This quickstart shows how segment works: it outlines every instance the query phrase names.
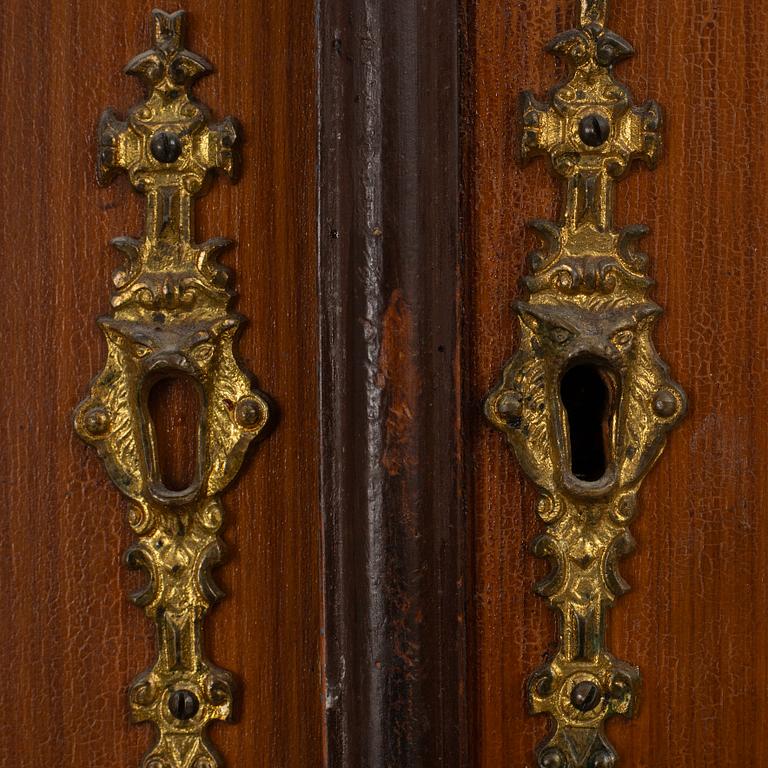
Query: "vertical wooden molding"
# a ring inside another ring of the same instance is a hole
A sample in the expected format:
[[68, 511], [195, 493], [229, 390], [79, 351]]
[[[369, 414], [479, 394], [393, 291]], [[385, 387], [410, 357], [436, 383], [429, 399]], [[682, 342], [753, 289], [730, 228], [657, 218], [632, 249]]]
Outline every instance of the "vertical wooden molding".
[[461, 468], [457, 314], [459, 298], [458, 217], [459, 169], [458, 112], [458, 5], [432, 0], [418, 4], [404, 0], [319, 0], [320, 179], [319, 262], [321, 356], [321, 501], [324, 519], [328, 765], [332, 768], [412, 768], [465, 765], [464, 513], [460, 493]]

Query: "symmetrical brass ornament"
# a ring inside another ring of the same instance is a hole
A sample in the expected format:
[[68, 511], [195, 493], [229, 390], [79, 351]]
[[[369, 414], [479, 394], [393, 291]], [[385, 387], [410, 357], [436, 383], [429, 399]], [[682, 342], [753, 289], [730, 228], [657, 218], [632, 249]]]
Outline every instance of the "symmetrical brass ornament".
[[661, 150], [661, 108], [653, 101], [634, 107], [628, 89], [613, 78], [613, 65], [632, 54], [631, 45], [605, 27], [607, 0], [581, 0], [579, 28], [558, 35], [548, 49], [568, 63], [570, 73], [543, 104], [527, 92], [522, 100], [523, 157], [548, 156], [554, 174], [564, 179], [565, 207], [561, 222], [535, 221], [532, 226], [540, 233], [544, 247], [529, 255], [528, 300], [516, 303], [521, 329], [521, 345], [486, 403], [487, 418], [508, 437], [525, 471], [541, 490], [538, 512], [547, 529], [534, 541], [534, 553], [551, 561], [551, 572], [536, 586], [559, 616], [559, 649], [528, 681], [531, 712], [550, 714], [554, 729], [538, 752], [539, 768], [610, 768], [618, 759], [604, 732], [604, 722], [613, 715], [633, 716], [639, 682], [639, 669], [610, 655], [605, 642], [607, 608], [629, 588], [618, 572], [616, 563], [634, 547], [628, 525], [635, 512], [638, 487], [662, 451], [667, 434], [684, 414], [687, 400], [654, 349], [651, 334], [661, 309], [645, 296], [652, 282], [647, 276], [647, 255], [635, 251], [635, 242], [648, 231], [642, 225], [615, 230], [612, 222], [614, 185], [637, 159], [654, 168]]
[[[208, 62], [183, 47], [183, 13], [153, 12], [153, 47], [132, 60], [124, 71], [141, 79], [147, 96], [122, 122], [108, 109], [101, 118], [98, 178], [105, 185], [120, 171], [126, 171], [133, 187], [146, 197], [146, 227], [141, 240], [121, 236], [112, 242], [126, 256], [126, 265], [114, 272], [113, 314], [99, 319], [108, 347], [107, 361], [75, 415], [76, 431], [98, 450], [115, 485], [132, 500], [128, 522], [140, 539], [125, 553], [128, 566], [145, 570], [149, 583], [131, 598], [157, 625], [158, 658], [130, 687], [130, 705], [134, 720], [154, 722], [159, 737], [142, 762], [145, 768], [213, 768], [222, 764], [205, 736], [209, 722], [231, 717], [233, 678], [205, 658], [201, 627], [208, 609], [221, 596], [209, 573], [222, 556], [222, 544], [217, 534], [223, 520], [219, 494], [237, 473], [249, 444], [263, 430], [268, 420], [268, 404], [235, 360], [233, 346], [242, 318], [228, 311], [235, 293], [228, 289], [229, 274], [214, 258], [228, 243], [219, 237], [197, 245], [193, 240], [193, 201], [212, 170], [235, 173], [237, 128], [232, 117], [210, 125], [206, 109], [191, 98], [193, 82], [212, 71]], [[159, 466], [156, 436], [148, 408], [149, 392], [160, 379], [187, 376], [199, 392], [201, 414], [194, 481], [180, 492], [166, 487]]]

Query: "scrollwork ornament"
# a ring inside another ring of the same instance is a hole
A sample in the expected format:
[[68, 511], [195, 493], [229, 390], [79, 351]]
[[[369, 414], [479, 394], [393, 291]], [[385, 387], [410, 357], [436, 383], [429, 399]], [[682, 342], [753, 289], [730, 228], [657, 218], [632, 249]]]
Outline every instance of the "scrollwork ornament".
[[529, 679], [528, 694], [531, 712], [549, 714], [555, 727], [537, 752], [538, 768], [611, 768], [619, 759], [603, 730], [607, 718], [634, 715], [640, 678], [639, 669], [614, 657], [606, 649], [607, 609], [630, 588], [618, 572], [618, 562], [635, 548], [628, 526], [637, 509], [637, 490], [663, 449], [667, 434], [685, 414], [687, 400], [653, 346], [652, 331], [661, 309], [648, 298], [647, 256], [633, 247], [648, 229], [636, 225], [617, 230], [613, 225], [613, 191], [616, 183], [638, 159], [655, 168], [661, 152], [661, 108], [653, 101], [635, 107], [628, 89], [614, 78], [613, 66], [633, 53], [630, 43], [606, 28], [607, 0], [581, 0], [579, 28], [558, 35], [547, 48], [568, 65], [568, 75], [544, 103], [528, 92], [522, 98], [522, 152], [525, 159], [544, 155], [564, 187], [564, 210], [559, 222], [534, 221], [543, 246], [528, 256], [527, 299], [516, 303], [521, 332], [519, 348], [486, 403], [487, 418], [508, 438], [524, 470], [541, 492], [538, 514], [546, 528], [533, 542], [534, 555], [547, 559], [551, 570], [535, 587], [558, 615], [558, 650]]
[[[99, 122], [98, 180], [107, 185], [122, 170], [146, 201], [145, 233], [141, 239], [118, 237], [112, 243], [126, 260], [113, 274], [112, 314], [98, 320], [107, 342], [107, 362], [74, 415], [77, 433], [99, 452], [116, 487], [131, 500], [127, 521], [139, 538], [124, 555], [126, 566], [143, 572], [147, 582], [130, 598], [155, 623], [158, 642], [157, 660], [130, 687], [129, 702], [134, 721], [154, 723], [158, 738], [143, 760], [143, 768], [216, 768], [224, 763], [207, 738], [208, 723], [232, 717], [234, 679], [205, 658], [202, 628], [207, 611], [222, 595], [210, 574], [224, 556], [219, 534], [223, 511], [218, 495], [239, 471], [249, 444], [262, 433], [270, 416], [267, 401], [234, 358], [234, 343], [243, 318], [229, 311], [234, 297], [227, 270], [215, 258], [230, 243], [219, 237], [199, 244], [194, 241], [194, 198], [200, 194], [209, 175], [218, 170], [234, 177], [237, 166], [237, 125], [232, 117], [211, 124], [207, 109], [192, 98], [194, 81], [212, 71], [207, 61], [183, 47], [183, 11], [170, 14], [153, 10], [153, 47], [135, 57], [124, 70], [142, 81], [146, 99], [130, 111], [125, 121], [108, 109]], [[154, 428], [147, 406], [149, 391], [160, 378], [191, 377], [200, 395], [201, 415], [195, 475], [189, 487], [180, 491], [168, 489], [160, 472]]]

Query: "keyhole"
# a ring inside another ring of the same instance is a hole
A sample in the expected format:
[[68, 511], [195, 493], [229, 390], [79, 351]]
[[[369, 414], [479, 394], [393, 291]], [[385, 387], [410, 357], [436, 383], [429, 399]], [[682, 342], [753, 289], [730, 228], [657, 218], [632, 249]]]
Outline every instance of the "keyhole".
[[161, 483], [170, 491], [182, 491], [187, 489], [195, 482], [197, 469], [197, 457], [201, 412], [201, 401], [198, 384], [190, 377], [181, 374], [159, 380], [152, 387], [149, 393], [147, 405], [154, 428], [157, 463]]
[[567, 429], [570, 451], [571, 474], [582, 482], [597, 482], [603, 478], [612, 459], [612, 418], [614, 410], [615, 391], [614, 376], [610, 370], [594, 363], [582, 363], [571, 368], [562, 376], [560, 392], [562, 403], [566, 413]]

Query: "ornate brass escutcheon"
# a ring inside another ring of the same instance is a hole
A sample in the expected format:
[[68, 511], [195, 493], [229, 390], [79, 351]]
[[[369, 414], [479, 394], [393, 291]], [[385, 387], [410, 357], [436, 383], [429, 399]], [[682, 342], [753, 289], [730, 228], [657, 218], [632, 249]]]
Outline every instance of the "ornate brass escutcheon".
[[[129, 567], [145, 570], [148, 584], [131, 598], [155, 622], [159, 654], [153, 665], [132, 683], [129, 699], [134, 720], [154, 722], [159, 737], [142, 762], [145, 768], [212, 768], [222, 763], [205, 735], [210, 721], [230, 719], [233, 703], [233, 677], [206, 659], [202, 636], [203, 618], [220, 594], [209, 573], [222, 557], [222, 544], [217, 534], [223, 520], [219, 494], [238, 472], [249, 444], [265, 428], [269, 413], [267, 402], [235, 360], [233, 346], [242, 319], [228, 310], [235, 295], [228, 287], [229, 273], [215, 258], [229, 242], [220, 238], [194, 243], [193, 203], [211, 172], [218, 169], [235, 176], [237, 127], [232, 117], [211, 125], [206, 109], [192, 98], [193, 82], [212, 71], [208, 62], [183, 47], [183, 13], [153, 12], [153, 47], [132, 60], [124, 71], [141, 79], [147, 97], [122, 121], [107, 109], [99, 124], [98, 180], [105, 185], [120, 171], [126, 171], [133, 187], [146, 197], [146, 230], [141, 240], [122, 236], [112, 242], [127, 260], [115, 273], [111, 315], [98, 320], [108, 345], [107, 361], [75, 415], [76, 431], [98, 450], [116, 487], [132, 500], [128, 521], [139, 538], [124, 556]], [[200, 415], [196, 467], [191, 485], [181, 491], [167, 487], [160, 467], [156, 434], [148, 405], [150, 390], [162, 378], [190, 379], [199, 395]]]
[[541, 491], [538, 512], [547, 529], [533, 542], [534, 553], [551, 561], [551, 571], [536, 587], [558, 614], [559, 646], [551, 659], [530, 677], [528, 694], [531, 712], [550, 714], [554, 728], [538, 752], [539, 768], [610, 768], [618, 759], [604, 732], [604, 722], [613, 715], [633, 716], [640, 670], [608, 653], [605, 642], [607, 609], [629, 588], [617, 570], [618, 560], [634, 548], [628, 526], [635, 512], [639, 485], [661, 453], [667, 434], [687, 410], [685, 397], [654, 349], [651, 333], [661, 309], [648, 298], [647, 256], [634, 248], [637, 240], [648, 232], [642, 225], [615, 229], [612, 222], [614, 185], [637, 159], [655, 167], [661, 150], [661, 110], [654, 101], [635, 107], [627, 88], [613, 78], [613, 66], [633, 53], [630, 44], [606, 28], [607, 0], [581, 0], [579, 28], [558, 35], [547, 49], [567, 62], [570, 73], [543, 104], [527, 92], [522, 99], [523, 157], [547, 156], [554, 174], [564, 180], [565, 206], [560, 222], [534, 221], [544, 246], [529, 255], [528, 298], [516, 304], [521, 330], [520, 346], [485, 405], [488, 419], [508, 437], [525, 471]]

